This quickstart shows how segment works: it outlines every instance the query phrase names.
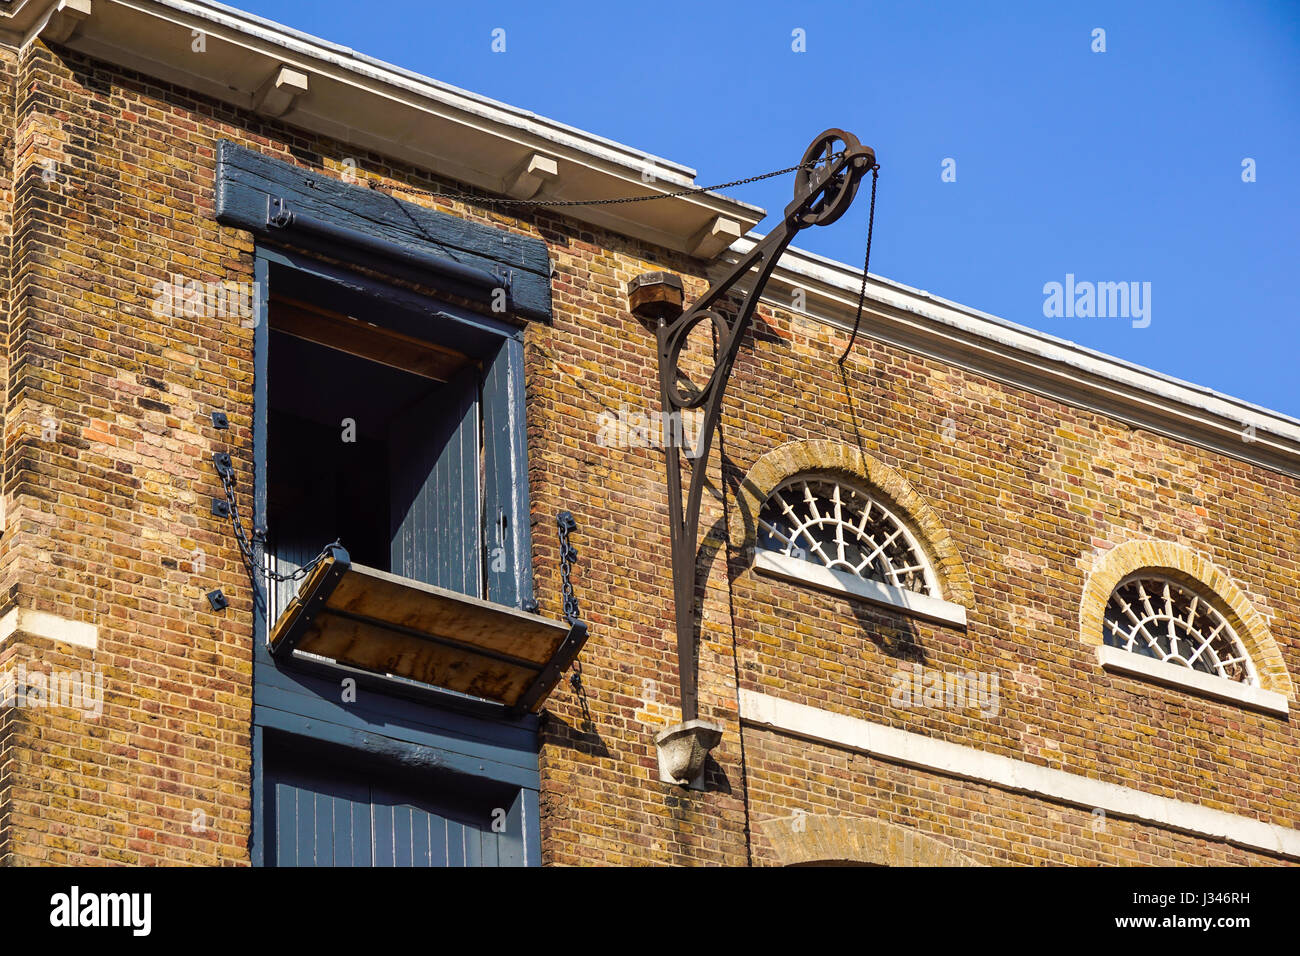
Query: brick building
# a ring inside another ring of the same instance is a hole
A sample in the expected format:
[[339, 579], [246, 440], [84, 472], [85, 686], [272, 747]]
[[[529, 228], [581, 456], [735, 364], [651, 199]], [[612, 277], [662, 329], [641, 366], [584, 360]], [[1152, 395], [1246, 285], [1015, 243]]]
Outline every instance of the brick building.
[[[710, 456], [700, 529], [699, 715], [722, 731], [697, 782], [663, 782], [656, 735], [680, 719], [654, 328], [629, 311], [628, 284], [649, 271], [680, 275], [689, 304], [749, 248], [764, 211], [712, 193], [610, 207], [503, 206], [494, 199], [580, 200], [691, 188], [691, 169], [432, 81], [214, 3], [173, 0], [16, 0], [0, 5], [4, 342], [0, 851], [6, 863], [1035, 864], [1287, 864], [1300, 860], [1299, 734], [1289, 717], [1300, 660], [1300, 422], [872, 276], [861, 335], [843, 366], [861, 273], [791, 248], [767, 285], [753, 332], [742, 345]], [[557, 515], [575, 518], [573, 583], [588, 639], [565, 618]], [[222, 488], [222, 454], [260, 583], [252, 585]]]

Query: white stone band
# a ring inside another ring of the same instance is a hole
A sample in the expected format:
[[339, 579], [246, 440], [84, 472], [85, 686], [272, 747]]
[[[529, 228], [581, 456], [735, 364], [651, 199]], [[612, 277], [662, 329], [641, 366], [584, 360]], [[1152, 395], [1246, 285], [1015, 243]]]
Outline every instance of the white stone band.
[[741, 689], [739, 699], [741, 723], [763, 727], [948, 776], [965, 779], [1117, 816], [1300, 860], [1300, 831], [1255, 819], [1165, 797], [945, 741]]

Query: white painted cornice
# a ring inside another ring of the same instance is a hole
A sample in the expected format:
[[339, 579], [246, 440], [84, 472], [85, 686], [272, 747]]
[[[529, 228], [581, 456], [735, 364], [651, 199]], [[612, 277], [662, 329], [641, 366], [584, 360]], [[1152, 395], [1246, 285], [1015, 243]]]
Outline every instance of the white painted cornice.
[[[282, 118], [288, 124], [418, 166], [495, 194], [515, 195], [535, 186], [534, 199], [577, 200], [662, 193], [695, 187], [693, 169], [448, 85], [217, 3], [195, 0], [93, 0], [93, 11], [66, 37], [40, 34], [44, 24], [63, 4], [89, 4], [92, 0], [20, 0], [10, 5], [8, 22], [0, 25], [0, 40], [18, 46], [38, 35], [105, 62], [146, 74], [237, 106]], [[565, 209], [567, 216], [677, 251], [713, 257], [764, 217], [764, 209], [718, 194], [711, 193], [646, 203]], [[726, 241], [701, 240], [718, 234]]]
[[[1289, 475], [1300, 478], [1300, 420], [1146, 368], [872, 274], [868, 282], [860, 335], [893, 345], [1141, 428]], [[862, 270], [792, 247], [785, 254], [764, 291], [764, 301], [791, 312], [796, 288], [804, 291], [806, 316], [845, 331], [852, 327], [862, 280]], [[751, 232], [717, 260], [718, 275], [750, 250], [763, 237]]]

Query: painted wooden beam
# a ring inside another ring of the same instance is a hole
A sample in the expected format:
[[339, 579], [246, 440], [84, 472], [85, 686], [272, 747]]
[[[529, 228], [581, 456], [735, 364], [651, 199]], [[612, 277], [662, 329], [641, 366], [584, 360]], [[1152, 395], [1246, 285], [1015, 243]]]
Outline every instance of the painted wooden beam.
[[[221, 223], [246, 230], [263, 239], [304, 248], [393, 275], [491, 306], [496, 304], [494, 290], [465, 284], [396, 262], [405, 253], [438, 258], [465, 267], [509, 276], [508, 316], [546, 321], [551, 319], [550, 260], [545, 242], [426, 208], [373, 189], [343, 182], [324, 172], [303, 168], [224, 140], [219, 143], [216, 188], [216, 218]], [[280, 199], [291, 210], [363, 235], [391, 249], [394, 256], [387, 258], [338, 247], [338, 243], [321, 244], [268, 224], [271, 199]]]

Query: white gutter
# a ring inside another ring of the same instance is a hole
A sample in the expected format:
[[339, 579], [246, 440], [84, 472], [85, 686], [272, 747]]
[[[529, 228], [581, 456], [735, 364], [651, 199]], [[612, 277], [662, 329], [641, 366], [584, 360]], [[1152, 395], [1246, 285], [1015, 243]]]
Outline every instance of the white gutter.
[[[860, 334], [1159, 433], [1300, 478], [1300, 420], [1216, 391], [1169, 376], [899, 283], [870, 275]], [[804, 290], [808, 317], [838, 329], [851, 330], [862, 280], [862, 270], [794, 247], [787, 250], [764, 291], [764, 300], [791, 312], [795, 289]], [[729, 255], [720, 256], [719, 269], [743, 257], [763, 237], [752, 232], [732, 245]]]

